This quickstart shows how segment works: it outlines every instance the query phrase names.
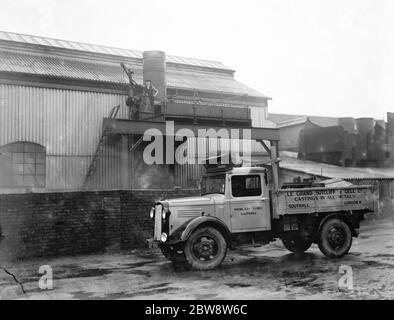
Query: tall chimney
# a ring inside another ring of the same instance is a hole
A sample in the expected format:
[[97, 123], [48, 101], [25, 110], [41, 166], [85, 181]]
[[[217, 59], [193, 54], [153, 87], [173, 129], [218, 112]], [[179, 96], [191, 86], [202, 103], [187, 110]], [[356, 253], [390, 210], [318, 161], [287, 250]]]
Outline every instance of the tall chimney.
[[159, 51], [144, 51], [143, 54], [143, 81], [145, 86], [147, 81], [151, 81], [151, 83], [158, 91], [158, 92], [154, 99], [156, 103], [160, 103], [166, 99], [166, 56], [165, 52]]

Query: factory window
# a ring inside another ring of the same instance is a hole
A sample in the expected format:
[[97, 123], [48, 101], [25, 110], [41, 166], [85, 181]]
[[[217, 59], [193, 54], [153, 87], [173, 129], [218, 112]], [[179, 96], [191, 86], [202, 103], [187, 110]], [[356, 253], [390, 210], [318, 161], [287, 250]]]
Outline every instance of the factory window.
[[0, 147], [0, 188], [22, 188], [26, 187], [39, 188], [45, 188], [46, 161], [46, 154], [45, 147], [35, 143], [29, 142], [14, 142]]

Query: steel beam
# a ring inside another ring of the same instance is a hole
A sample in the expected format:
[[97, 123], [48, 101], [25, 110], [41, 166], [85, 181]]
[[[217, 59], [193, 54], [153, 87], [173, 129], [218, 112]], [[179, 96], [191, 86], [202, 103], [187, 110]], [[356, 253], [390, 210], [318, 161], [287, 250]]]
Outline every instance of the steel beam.
[[[158, 129], [165, 137], [166, 133], [166, 122], [128, 120], [124, 119], [112, 119], [104, 118], [103, 123], [107, 124], [109, 129], [108, 134], [136, 134], [143, 135], [147, 129]], [[174, 132], [176, 132], [180, 129], [190, 129], [197, 138], [199, 130], [204, 130], [212, 129], [216, 131], [223, 129], [231, 130], [232, 129], [240, 129], [240, 134], [239, 138], [243, 139], [243, 129], [251, 129], [251, 139], [258, 140], [279, 141], [279, 129], [275, 128], [261, 128], [253, 127], [249, 128], [226, 126], [204, 126], [197, 124], [184, 124], [174, 123]]]
[[121, 154], [120, 158], [121, 170], [121, 186], [123, 190], [125, 190], [129, 189], [129, 156], [128, 149], [129, 139], [128, 135], [121, 135]]

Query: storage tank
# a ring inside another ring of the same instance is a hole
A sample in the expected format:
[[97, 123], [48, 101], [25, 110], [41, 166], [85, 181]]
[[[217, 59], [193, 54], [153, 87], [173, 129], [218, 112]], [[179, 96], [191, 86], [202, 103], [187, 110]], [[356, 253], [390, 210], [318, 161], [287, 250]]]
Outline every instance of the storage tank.
[[369, 155], [368, 148], [368, 141], [370, 137], [369, 133], [370, 134], [373, 134], [374, 130], [374, 119], [372, 118], [358, 118], [357, 120], [356, 118], [357, 131], [356, 140], [355, 153], [356, 159], [361, 160], [367, 160]]
[[383, 120], [376, 120], [376, 125], [379, 125], [381, 128], [386, 129], [386, 122]]
[[147, 81], [151, 81], [152, 85], [158, 90], [158, 92], [154, 100], [157, 102], [165, 101], [166, 97], [166, 56], [165, 52], [159, 51], [144, 51], [143, 54], [143, 81], [146, 86]]
[[354, 118], [350, 117], [344, 117], [338, 119], [338, 124], [344, 128], [344, 130], [351, 134], [354, 134], [356, 130], [356, 122]]
[[394, 113], [388, 112], [387, 113], [387, 130], [388, 130], [387, 134], [390, 136], [394, 136]]
[[363, 137], [367, 135], [368, 133], [373, 131], [375, 123], [374, 119], [372, 118], [358, 118], [357, 120], [356, 118], [357, 134]]

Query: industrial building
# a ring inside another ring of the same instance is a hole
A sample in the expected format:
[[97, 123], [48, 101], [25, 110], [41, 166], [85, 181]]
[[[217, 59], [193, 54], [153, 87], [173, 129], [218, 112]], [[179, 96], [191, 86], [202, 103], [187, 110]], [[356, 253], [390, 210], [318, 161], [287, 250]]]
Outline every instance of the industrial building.
[[[129, 109], [125, 103], [130, 87], [128, 78], [119, 63], [123, 63], [134, 72], [133, 79], [142, 85], [156, 75], [148, 59], [153, 57], [138, 51], [0, 31], [0, 192], [32, 192], [66, 190], [79, 190], [84, 186], [91, 190], [102, 189], [156, 189], [178, 187], [196, 187], [202, 169], [202, 165], [180, 165], [176, 163], [167, 166], [147, 165], [140, 161], [142, 144], [138, 146], [130, 128], [144, 128], [145, 120], [158, 121], [171, 120], [177, 124], [246, 127], [266, 127], [271, 123], [267, 118], [268, 97], [234, 79], [235, 71], [219, 62], [180, 57], [157, 53], [161, 69], [154, 85], [158, 90], [157, 98], [159, 102], [155, 109], [142, 111], [140, 119], [130, 124]], [[116, 134], [103, 136], [104, 125], [116, 105], [116, 125], [109, 119]]]
[[280, 150], [291, 151], [296, 151], [298, 152], [300, 136], [300, 132], [305, 128], [314, 127], [325, 127], [334, 126], [338, 125], [338, 118], [332, 117], [314, 116], [300, 115], [286, 114], [268, 113], [268, 119], [273, 122], [275, 127], [280, 129], [280, 139], [279, 146]]
[[[304, 127], [300, 133], [299, 139], [299, 158], [348, 167], [382, 167], [393, 166], [393, 154], [390, 149], [390, 135], [386, 128], [386, 122], [374, 120], [373, 118], [339, 118], [339, 125], [322, 128], [324, 127]], [[388, 117], [388, 125], [392, 126], [390, 117]]]
[[394, 136], [392, 128], [394, 127], [393, 113], [387, 113], [387, 122], [383, 120], [376, 120], [372, 118], [354, 118], [350, 117], [342, 118], [293, 115], [279, 114], [269, 114], [268, 118], [275, 123], [280, 132], [280, 137], [279, 150], [288, 151], [298, 152], [299, 159], [302, 159], [348, 167], [394, 167]]
[[281, 163], [280, 178], [284, 184], [288, 183], [293, 184], [295, 180], [302, 184], [303, 182], [312, 180], [317, 182], [330, 179], [329, 184], [334, 187], [338, 183], [347, 182], [356, 185], [369, 185], [373, 186], [373, 191], [376, 202], [376, 214], [381, 215], [391, 215], [394, 207], [394, 168], [364, 168], [344, 167], [307, 160], [298, 159], [296, 152], [281, 151], [280, 154]]

